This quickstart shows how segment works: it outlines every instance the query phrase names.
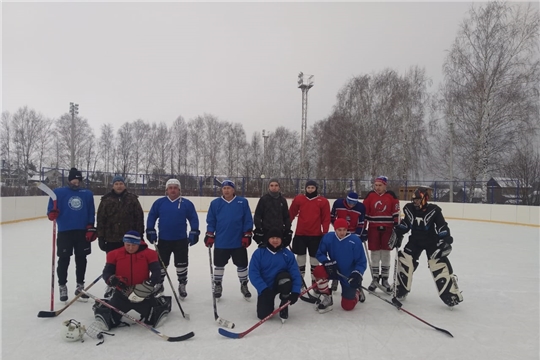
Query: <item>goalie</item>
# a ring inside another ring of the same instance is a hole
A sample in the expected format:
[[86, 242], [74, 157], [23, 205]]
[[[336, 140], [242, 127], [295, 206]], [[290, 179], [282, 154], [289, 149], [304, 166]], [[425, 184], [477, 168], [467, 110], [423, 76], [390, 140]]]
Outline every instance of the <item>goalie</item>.
[[[160, 266], [157, 254], [154, 250], [148, 248], [137, 231], [129, 231], [123, 237], [124, 247], [112, 251], [107, 254], [106, 264], [103, 270], [103, 278], [109, 286], [114, 287], [112, 298], [106, 300], [109, 304], [126, 313], [131, 310], [138, 312], [145, 323], [153, 327], [159, 326], [171, 310], [171, 296], [161, 296], [160, 287]], [[122, 324], [120, 314], [96, 302], [93, 308], [96, 321], [90, 327], [98, 327], [103, 331], [107, 331]]]
[[418, 260], [421, 254], [425, 249], [428, 260], [428, 265], [436, 284], [439, 296], [446, 305], [452, 307], [464, 301], [457, 283], [457, 277], [453, 274], [453, 270], [448, 257], [452, 249], [453, 238], [439, 206], [432, 204], [428, 204], [429, 196], [426, 188], [417, 188], [414, 193], [412, 203], [406, 204], [403, 210], [404, 216], [399, 225], [395, 226], [394, 231], [389, 241], [389, 248], [399, 248], [405, 233], [412, 231], [408, 242], [402, 250], [398, 251], [398, 266], [397, 283], [396, 296], [399, 301], [403, 301], [411, 289], [413, 274], [418, 265]]

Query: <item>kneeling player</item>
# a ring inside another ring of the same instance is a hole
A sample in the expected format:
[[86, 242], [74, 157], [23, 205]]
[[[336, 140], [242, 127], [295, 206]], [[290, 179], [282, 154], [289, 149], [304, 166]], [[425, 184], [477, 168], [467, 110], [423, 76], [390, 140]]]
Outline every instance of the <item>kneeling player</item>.
[[[171, 310], [171, 296], [154, 296], [159, 288], [155, 284], [160, 284], [160, 267], [157, 254], [154, 250], [149, 249], [142, 239], [139, 233], [135, 231], [129, 231], [123, 237], [124, 247], [112, 251], [107, 254], [106, 264], [103, 271], [103, 277], [108, 285], [115, 288], [113, 295], [107, 302], [119, 310], [126, 313], [132, 309], [140, 313], [146, 324], [156, 327], [163, 321]], [[93, 308], [96, 321], [90, 327], [96, 332], [109, 330], [120, 325], [122, 316], [118, 313], [97, 302]]]
[[[249, 266], [249, 277], [253, 285], [257, 290], [258, 294], [257, 305], [257, 315], [259, 319], [263, 319], [274, 311], [274, 304], [275, 298], [278, 293], [281, 300], [280, 307], [284, 305], [287, 301], [290, 301], [290, 305], [295, 304], [298, 299], [302, 284], [302, 280], [298, 265], [294, 255], [291, 251], [283, 246], [282, 239], [282, 233], [280, 229], [271, 229], [266, 233], [267, 239], [266, 246], [258, 248], [253, 254]], [[288, 306], [280, 311], [280, 317], [284, 322], [288, 317]]]
[[428, 258], [428, 264], [437, 287], [439, 296], [444, 303], [451, 307], [464, 300], [457, 284], [457, 277], [453, 274], [453, 270], [448, 257], [452, 249], [453, 238], [439, 206], [426, 203], [429, 199], [427, 189], [419, 188], [415, 190], [412, 202], [406, 205], [403, 210], [405, 215], [400, 224], [394, 228], [395, 235], [391, 237], [388, 245], [392, 248], [399, 248], [404, 234], [411, 230], [409, 240], [403, 250], [398, 252], [398, 270], [396, 298], [403, 301], [411, 289], [413, 273], [417, 267], [420, 254], [425, 250]]
[[340, 281], [342, 292], [341, 307], [348, 311], [354, 309], [358, 301], [363, 302], [365, 297], [361, 289], [363, 276], [367, 266], [367, 262], [365, 252], [360, 239], [354, 234], [347, 234], [348, 224], [345, 219], [339, 218], [334, 223], [335, 232], [328, 232], [322, 239], [318, 249], [316, 257], [321, 264], [315, 268], [313, 274], [318, 282], [318, 287], [320, 294], [316, 307], [318, 313], [324, 313], [332, 310], [333, 302], [331, 289], [328, 286], [328, 279], [336, 279]]

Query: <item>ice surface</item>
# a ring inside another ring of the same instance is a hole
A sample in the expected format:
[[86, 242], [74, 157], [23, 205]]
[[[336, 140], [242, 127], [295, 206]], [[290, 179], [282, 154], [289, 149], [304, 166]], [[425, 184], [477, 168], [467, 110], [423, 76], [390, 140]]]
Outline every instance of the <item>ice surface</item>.
[[[213, 313], [208, 253], [202, 241], [190, 249], [188, 296], [182, 304], [183, 310], [191, 315], [191, 321], [184, 320], [173, 299], [173, 311], [160, 331], [173, 337], [194, 330], [195, 337], [182, 343], [169, 343], [134, 323], [130, 328], [114, 329], [115, 337], [107, 337], [104, 344], [96, 346], [96, 341], [86, 336], [84, 343], [67, 343], [60, 338], [61, 323], [65, 320], [73, 318], [88, 326], [93, 320], [92, 303], [77, 302], [56, 318], [36, 318], [39, 310], [49, 310], [52, 242], [52, 223], [45, 219], [1, 226], [2, 236], [2, 359], [52, 359], [153, 359], [157, 360], [176, 359], [282, 359], [286, 360], [301, 359], [502, 359], [539, 359], [539, 228], [457, 220], [448, 221], [455, 241], [450, 258], [465, 300], [451, 311], [438, 297], [423, 254], [414, 278], [412, 290], [402, 307], [423, 319], [452, 333], [456, 338], [450, 338], [371, 295], [351, 312], [344, 312], [339, 305], [339, 290], [334, 296], [334, 310], [325, 314], [316, 313], [311, 304], [300, 301], [291, 308], [289, 320], [283, 325], [276, 315], [243, 339], [235, 340], [219, 336]], [[218, 315], [237, 324], [234, 331], [242, 332], [256, 323], [256, 298], [247, 303], [242, 297], [235, 267], [230, 262], [225, 271], [223, 297], [218, 304]], [[105, 255], [94, 242], [93, 253], [88, 257], [87, 284], [99, 275], [104, 265]], [[71, 298], [75, 289], [74, 260], [69, 269], [68, 289]], [[103, 296], [105, 285], [102, 280], [89, 291], [98, 296]], [[57, 284], [55, 290], [55, 310], [64, 307], [58, 300]], [[174, 268], [170, 265], [169, 272], [176, 288], [177, 284]], [[365, 285], [371, 281], [368, 269], [365, 275]], [[200, 213], [201, 224], [205, 224], [205, 213]], [[166, 281], [166, 293], [173, 294]], [[252, 244], [250, 253], [257, 248]]]

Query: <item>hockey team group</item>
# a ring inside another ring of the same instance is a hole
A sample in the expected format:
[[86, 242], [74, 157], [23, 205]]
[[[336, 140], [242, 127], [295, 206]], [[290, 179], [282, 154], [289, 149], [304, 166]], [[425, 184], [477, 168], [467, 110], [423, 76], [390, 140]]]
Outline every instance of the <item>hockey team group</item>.
[[[269, 180], [267, 193], [258, 200], [253, 217], [247, 198], [235, 195], [235, 184], [228, 179], [221, 183], [221, 196], [211, 201], [206, 218], [206, 230], [203, 241], [208, 250], [213, 278], [213, 306], [227, 291], [222, 282], [229, 259], [236, 267], [240, 292], [247, 301], [252, 297], [248, 284], [252, 284], [257, 294], [256, 312], [259, 319], [265, 319], [275, 312], [276, 296], [279, 301], [279, 315], [283, 322], [289, 317], [289, 308], [300, 298], [313, 303], [319, 314], [330, 312], [334, 305], [333, 293], [341, 289], [341, 309], [349, 312], [366, 299], [363, 289], [374, 293], [379, 290], [402, 302], [411, 290], [413, 274], [424, 250], [440, 298], [448, 306], [453, 307], [463, 300], [448, 257], [453, 239], [440, 207], [429, 202], [428, 189], [416, 188], [412, 201], [403, 207], [404, 218], [400, 220], [400, 206], [396, 195], [387, 189], [388, 178], [379, 175], [374, 182], [372, 189], [361, 202], [357, 193], [351, 192], [331, 205], [326, 198], [318, 193], [318, 184], [312, 180], [306, 181], [304, 193], [296, 196], [289, 207], [286, 199], [281, 195], [279, 180]], [[163, 294], [165, 278], [173, 286], [167, 270], [173, 255], [178, 283], [178, 291], [171, 289], [184, 316], [178, 297], [183, 301], [188, 295], [189, 247], [197, 244], [201, 233], [198, 214], [192, 202], [181, 196], [181, 184], [176, 178], [168, 180], [165, 188], [166, 196], [157, 199], [150, 208], [145, 227], [143, 210], [137, 196], [127, 190], [124, 178], [118, 175], [112, 179], [112, 190], [101, 198], [96, 217], [93, 193], [82, 187], [82, 173], [73, 167], [69, 172], [68, 185], [54, 190], [57, 200], [50, 199], [47, 211], [48, 218], [58, 226], [56, 248], [58, 260], [56, 271], [61, 302], [69, 301], [67, 281], [70, 258], [74, 255], [76, 278], [75, 298], [83, 299], [94, 298], [94, 322], [85, 331], [91, 337], [103, 340], [103, 335], [115, 327], [124, 326], [123, 315], [132, 310], [140, 314], [142, 322], [160, 335], [156, 329], [171, 311], [172, 297]], [[85, 288], [87, 257], [91, 252], [91, 243], [97, 239], [100, 249], [106, 252], [106, 260], [101, 277]], [[109, 285], [103, 297], [96, 297], [87, 290], [101, 278]], [[72, 332], [81, 330], [70, 321], [64, 322], [70, 339], [77, 340], [81, 337]], [[395, 248], [397, 261], [394, 274], [390, 274], [391, 252]], [[365, 272], [369, 266], [372, 281], [367, 288], [362, 286]], [[258, 246], [249, 260], [247, 250], [253, 239]], [[309, 268], [312, 283], [306, 284], [304, 275]], [[404, 235], [410, 231], [408, 242], [400, 249]], [[294, 235], [290, 225], [297, 219]]]

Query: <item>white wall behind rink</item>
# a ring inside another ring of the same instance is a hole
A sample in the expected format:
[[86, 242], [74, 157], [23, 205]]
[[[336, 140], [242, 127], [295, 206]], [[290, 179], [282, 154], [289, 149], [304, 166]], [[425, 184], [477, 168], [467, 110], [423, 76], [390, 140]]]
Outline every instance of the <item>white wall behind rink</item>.
[[[437, 204], [443, 209], [443, 214], [449, 219], [462, 219], [493, 222], [524, 225], [540, 227], [540, 207], [536, 206], [528, 206], [506, 205], [447, 203], [442, 202]], [[0, 198], [1, 204], [1, 224], [36, 219], [45, 217], [48, 198], [47, 196], [33, 196], [31, 197], [4, 197]], [[185, 197], [193, 202], [197, 211], [206, 212], [210, 203], [215, 197]], [[149, 211], [151, 206], [158, 196], [140, 196], [139, 199], [145, 212]], [[248, 198], [251, 210], [254, 211], [259, 198]], [[96, 211], [102, 196], [94, 196]], [[402, 201], [401, 205], [402, 207], [407, 203]], [[288, 199], [289, 205], [293, 199]], [[330, 198], [330, 205], [334, 200]]]

